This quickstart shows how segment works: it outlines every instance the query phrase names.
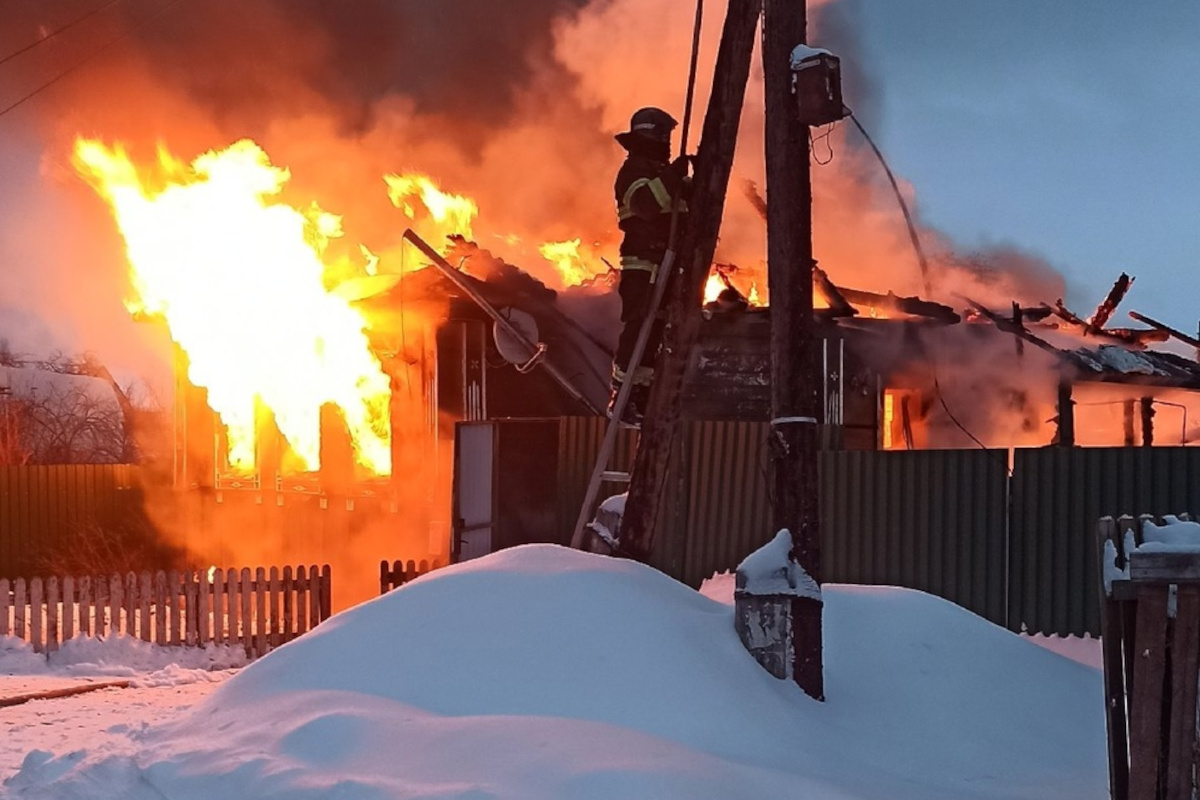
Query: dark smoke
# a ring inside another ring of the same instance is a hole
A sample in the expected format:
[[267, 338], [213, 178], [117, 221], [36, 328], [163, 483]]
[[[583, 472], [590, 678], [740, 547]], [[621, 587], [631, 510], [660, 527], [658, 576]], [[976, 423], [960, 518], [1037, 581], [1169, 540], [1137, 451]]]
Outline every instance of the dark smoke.
[[406, 98], [417, 113], [465, 119], [475, 126], [504, 124], [513, 112], [515, 94], [545, 62], [552, 47], [553, 20], [586, 4], [583, 0], [253, 0], [190, 0], [135, 33], [155, 73], [171, 87], [182, 90], [223, 120], [268, 119], [280, 113], [303, 114], [314, 101], [336, 109], [348, 129], [364, 129], [372, 123], [374, 106], [386, 98]]

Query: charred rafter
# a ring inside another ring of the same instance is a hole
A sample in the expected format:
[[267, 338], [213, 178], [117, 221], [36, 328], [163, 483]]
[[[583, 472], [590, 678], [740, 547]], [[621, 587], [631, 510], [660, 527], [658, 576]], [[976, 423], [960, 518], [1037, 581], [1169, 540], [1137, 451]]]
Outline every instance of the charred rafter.
[[958, 324], [961, 320], [960, 315], [948, 306], [914, 296], [902, 297], [890, 292], [884, 294], [842, 287], [838, 289], [846, 301], [855, 305], [865, 305], [891, 313], [899, 313], [926, 318], [947, 324]]
[[846, 299], [839, 288], [831, 281], [825, 271], [814, 265], [813, 269], [814, 285], [820, 294], [825, 297], [830, 307], [829, 315], [837, 317], [855, 316], [858, 312]]
[[1127, 274], [1122, 272], [1110, 290], [1104, 301], [1098, 307], [1087, 324], [1095, 331], [1102, 330], [1119, 304], [1126, 295], [1134, 280]]
[[1141, 314], [1135, 311], [1129, 311], [1128, 314], [1131, 318], [1150, 326], [1163, 334], [1165, 338], [1173, 337], [1193, 347], [1200, 349], [1200, 339], [1188, 335], [1174, 328], [1147, 316]]
[[1070, 326], [1079, 329], [1084, 336], [1088, 336], [1115, 341], [1136, 348], [1143, 348], [1149, 343], [1165, 341], [1171, 335], [1161, 330], [1153, 329], [1136, 329], [1122, 328], [1098, 329], [1066, 308], [1060, 298], [1053, 307], [1045, 306], [1052, 314]]

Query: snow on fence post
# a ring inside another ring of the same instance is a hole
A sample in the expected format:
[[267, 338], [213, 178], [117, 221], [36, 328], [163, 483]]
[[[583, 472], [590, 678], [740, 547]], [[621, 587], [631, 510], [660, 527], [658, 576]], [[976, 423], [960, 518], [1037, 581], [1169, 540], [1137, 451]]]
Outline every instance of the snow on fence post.
[[746, 557], [735, 571], [735, 628], [746, 650], [772, 675], [781, 679], [790, 679], [794, 677], [793, 606], [796, 602], [822, 602], [819, 585], [797, 564], [790, 559], [792, 540], [788, 530], [780, 530], [772, 540]]

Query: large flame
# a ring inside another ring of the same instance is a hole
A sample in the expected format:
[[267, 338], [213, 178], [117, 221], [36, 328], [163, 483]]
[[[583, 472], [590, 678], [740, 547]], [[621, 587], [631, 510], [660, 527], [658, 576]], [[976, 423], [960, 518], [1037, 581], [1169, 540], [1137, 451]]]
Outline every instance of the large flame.
[[446, 237], [457, 234], [471, 240], [473, 236], [472, 224], [479, 210], [476, 203], [472, 198], [443, 191], [433, 179], [425, 175], [414, 173], [404, 174], [389, 174], [384, 177], [391, 201], [410, 221], [410, 225], [417, 234], [436, 248], [444, 251], [446, 247]]
[[207, 389], [209, 402], [227, 428], [230, 467], [248, 472], [255, 466], [256, 407], [269, 408], [279, 429], [306, 470], [320, 467], [320, 408], [327, 403], [341, 408], [360, 464], [376, 474], [390, 473], [389, 379], [368, 347], [364, 318], [344, 300], [325, 290], [322, 253], [330, 238], [340, 236], [340, 220], [315, 206], [302, 212], [275, 199], [291, 175], [275, 165], [254, 141], [242, 140], [221, 151], [209, 151], [187, 165], [160, 148], [157, 166], [139, 171], [122, 147], [80, 138], [75, 142], [74, 166], [110, 204], [126, 246], [136, 296], [130, 310], [162, 315], [188, 358], [190, 381]]

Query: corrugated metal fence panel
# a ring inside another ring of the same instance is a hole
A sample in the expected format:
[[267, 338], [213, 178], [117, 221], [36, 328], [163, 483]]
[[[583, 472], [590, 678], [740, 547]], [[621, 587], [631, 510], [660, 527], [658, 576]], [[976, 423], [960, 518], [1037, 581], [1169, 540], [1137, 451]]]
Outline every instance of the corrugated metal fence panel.
[[[733, 569], [745, 556], [770, 539], [770, 506], [768, 496], [768, 466], [765, 444], [769, 428], [766, 423], [697, 421], [686, 425], [676, 446], [675, 472], [679, 477], [676, 490], [681, 493], [675, 507], [681, 511], [679, 518], [659, 527], [660, 552], [667, 548], [662, 569], [695, 587], [715, 572]], [[671, 540], [682, 543], [671, 548]]]
[[917, 589], [942, 596], [1002, 625], [1005, 619], [1006, 493], [1007, 454], [1001, 450], [880, 452], [864, 451], [828, 452], [820, 455], [823, 578], [826, 582], [895, 585]]
[[136, 488], [139, 478], [138, 468], [133, 465], [49, 465], [0, 467], [0, 575], [13, 577], [30, 573], [57, 548], [67, 546], [72, 538], [104, 523], [123, 508], [123, 502], [132, 502], [132, 489]]
[[[564, 417], [559, 420], [558, 469], [559, 503], [559, 527], [565, 531], [568, 540], [576, 522], [609, 420], [602, 417]], [[627, 472], [631, 468], [637, 433], [634, 429], [623, 429], [618, 432], [615, 450], [607, 469]], [[603, 482], [598, 496], [599, 500], [626, 490], [627, 485], [610, 482]]]
[[1009, 621], [1011, 629], [1066, 635], [1099, 632], [1098, 577], [1095, 535], [1097, 520], [1105, 515], [1195, 513], [1200, 507], [1200, 448], [1157, 447], [1153, 448], [1051, 448], [1015, 451], [1012, 491]]

